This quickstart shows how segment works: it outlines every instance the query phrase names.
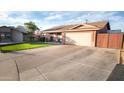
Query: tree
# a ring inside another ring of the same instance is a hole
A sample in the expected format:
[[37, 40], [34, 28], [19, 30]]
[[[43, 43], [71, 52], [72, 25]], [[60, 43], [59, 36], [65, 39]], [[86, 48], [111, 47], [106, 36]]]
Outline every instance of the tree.
[[28, 32], [28, 33], [33, 34], [34, 34], [34, 31], [39, 30], [39, 29], [35, 23], [31, 21], [30, 22], [24, 23], [24, 25], [26, 28]]
[[27, 31], [25, 27], [20, 25], [15, 28], [21, 32], [27, 33]]
[[30, 40], [31, 42], [34, 38], [33, 35], [36, 30], [40, 30], [39, 29], [35, 23], [31, 21], [30, 22], [24, 23], [24, 25], [26, 28], [29, 35]]

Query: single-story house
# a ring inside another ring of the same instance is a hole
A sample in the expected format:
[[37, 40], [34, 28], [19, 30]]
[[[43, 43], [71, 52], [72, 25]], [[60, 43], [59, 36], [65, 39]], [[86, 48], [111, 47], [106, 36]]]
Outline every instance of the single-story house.
[[2, 26], [0, 28], [0, 43], [11, 42], [23, 42], [23, 32], [20, 32], [22, 31], [15, 29], [17, 28], [12, 27]]
[[98, 22], [86, 23], [76, 24], [66, 25], [56, 26], [49, 29], [43, 30], [43, 34], [41, 35], [45, 36], [47, 42], [61, 42], [63, 44], [73, 44], [77, 45], [90, 46], [95, 46], [96, 42], [96, 35], [99, 33], [107, 33], [108, 30], [110, 30], [110, 25], [108, 21], [100, 21]]

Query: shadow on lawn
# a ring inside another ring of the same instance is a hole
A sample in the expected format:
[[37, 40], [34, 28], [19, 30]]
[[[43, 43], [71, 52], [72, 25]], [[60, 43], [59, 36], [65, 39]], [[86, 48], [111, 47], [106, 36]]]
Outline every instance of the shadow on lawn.
[[117, 64], [108, 78], [107, 81], [124, 81], [124, 65], [118, 64]]

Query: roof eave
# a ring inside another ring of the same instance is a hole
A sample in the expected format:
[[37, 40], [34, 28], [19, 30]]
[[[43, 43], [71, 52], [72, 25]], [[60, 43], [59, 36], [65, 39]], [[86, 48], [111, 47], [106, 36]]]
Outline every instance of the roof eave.
[[43, 31], [43, 33], [49, 33], [62, 32], [78, 32], [81, 31], [79, 32], [83, 31], [81, 32], [90, 31], [97, 31], [101, 29], [82, 29], [84, 30], [80, 29], [76, 29], [78, 30], [61, 30], [49, 31]]
[[53, 31], [42, 31], [42, 33], [48, 33], [59, 32], [64, 32], [60, 30], [55, 30]]

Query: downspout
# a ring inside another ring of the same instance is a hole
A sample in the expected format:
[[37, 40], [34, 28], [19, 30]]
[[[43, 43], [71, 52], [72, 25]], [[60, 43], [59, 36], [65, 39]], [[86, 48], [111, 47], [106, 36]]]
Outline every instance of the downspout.
[[95, 44], [94, 42], [94, 47], [97, 47], [97, 31], [94, 32], [95, 36], [94, 34], [95, 37], [94, 40]]
[[121, 49], [123, 49], [124, 45], [123, 40], [124, 42], [124, 34], [122, 34], [122, 40]]

